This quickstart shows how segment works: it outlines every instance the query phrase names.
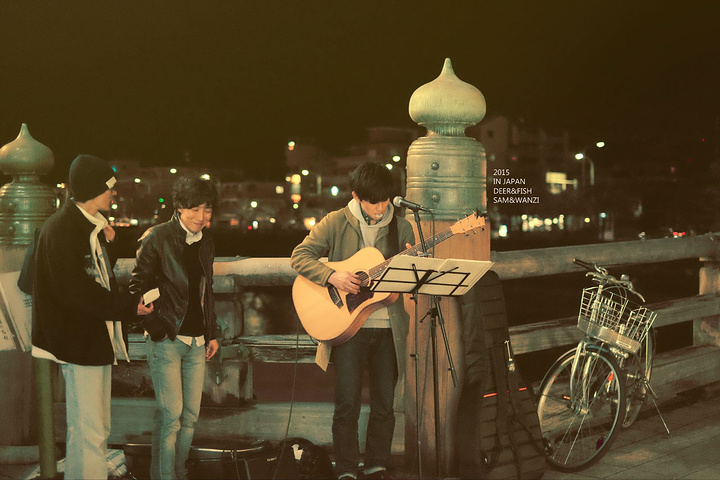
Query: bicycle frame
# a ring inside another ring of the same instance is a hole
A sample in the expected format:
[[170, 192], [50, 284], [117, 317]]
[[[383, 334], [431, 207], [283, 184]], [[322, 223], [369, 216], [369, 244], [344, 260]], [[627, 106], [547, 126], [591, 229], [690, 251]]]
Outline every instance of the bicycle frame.
[[[600, 390], [597, 388], [592, 396], [588, 379], [592, 377], [590, 369], [594, 366], [594, 362], [588, 361], [588, 357], [583, 353], [594, 350], [598, 352], [602, 351], [612, 353], [604, 343], [596, 341], [590, 337], [586, 337], [578, 343], [575, 349], [575, 354], [571, 368], [570, 387], [570, 391], [572, 406], [579, 414], [589, 408], [596, 395]], [[581, 358], [587, 360], [583, 363], [581, 372], [578, 376], [578, 368]], [[613, 380], [612, 376], [605, 380], [605, 385], [610, 386]], [[578, 388], [577, 382], [581, 380], [579, 392], [577, 392]]]

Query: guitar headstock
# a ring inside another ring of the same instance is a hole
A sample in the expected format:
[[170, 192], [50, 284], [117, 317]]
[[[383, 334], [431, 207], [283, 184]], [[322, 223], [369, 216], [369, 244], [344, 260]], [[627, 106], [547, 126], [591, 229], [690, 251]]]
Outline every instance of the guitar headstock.
[[459, 220], [454, 224], [450, 227], [453, 234], [460, 234], [469, 233], [469, 232], [485, 226], [485, 216], [480, 214], [478, 210], [463, 219]]

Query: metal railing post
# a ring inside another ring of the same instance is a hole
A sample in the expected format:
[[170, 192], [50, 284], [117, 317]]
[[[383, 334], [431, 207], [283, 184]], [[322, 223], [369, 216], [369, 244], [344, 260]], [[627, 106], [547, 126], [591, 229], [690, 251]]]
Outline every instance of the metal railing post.
[[[701, 267], [699, 273], [699, 295], [712, 294], [716, 295], [720, 294], [720, 260], [716, 257], [700, 257]], [[715, 315], [698, 319], [693, 321], [693, 343], [696, 345], [706, 345], [708, 344], [720, 346], [720, 315]]]
[[[0, 272], [20, 271], [26, 250], [36, 230], [57, 209], [57, 198], [52, 188], [39, 182], [40, 176], [49, 172], [54, 163], [54, 156], [51, 150], [34, 139], [30, 134], [26, 125], [22, 124], [18, 138], [0, 149], [0, 171], [13, 176], [12, 182], [0, 188], [0, 247], [1, 255]], [[3, 362], [11, 368], [4, 368], [0, 374], [0, 384], [16, 383], [15, 390], [29, 393], [33, 390], [31, 377], [34, 370], [37, 416], [37, 436], [40, 453], [41, 478], [56, 478], [56, 472], [51, 365], [48, 360], [30, 359], [29, 352], [2, 352], [9, 361]], [[1, 440], [11, 445], [31, 444], [35, 423], [29, 403], [24, 395], [4, 395], [0, 410], [3, 416], [0, 420], [6, 423], [8, 434]], [[30, 362], [34, 368], [30, 369]]]
[[[415, 223], [413, 212], [407, 211], [406, 217], [416, 228], [416, 240], [421, 240], [419, 229], [428, 238], [475, 211], [484, 213], [486, 209], [486, 156], [483, 146], [475, 139], [465, 135], [465, 130], [481, 121], [486, 113], [485, 98], [478, 89], [457, 77], [448, 57], [438, 78], [414, 90], [409, 103], [409, 114], [414, 121], [429, 131], [410, 145], [407, 157], [407, 198], [433, 211], [433, 217], [423, 212]], [[406, 396], [414, 401], [405, 401], [406, 425], [406, 450], [411, 453], [405, 460], [410, 465], [410, 457], [416, 456], [419, 475], [424, 464], [433, 469], [436, 477], [455, 476], [456, 453], [455, 420], [463, 381], [454, 382], [464, 376], [462, 320], [457, 300], [447, 297], [437, 303], [438, 298], [421, 295], [418, 300], [418, 316], [423, 318], [425, 311], [437, 313], [429, 318], [439, 320], [427, 322], [421, 328], [416, 317], [413, 322], [415, 307], [406, 299], [406, 307], [411, 317], [407, 346]], [[431, 250], [435, 257], [480, 260], [490, 260], [490, 229], [487, 225], [484, 230], [475, 230], [467, 236], [457, 235]], [[434, 405], [434, 416], [415, 414], [420, 397], [428, 405]]]

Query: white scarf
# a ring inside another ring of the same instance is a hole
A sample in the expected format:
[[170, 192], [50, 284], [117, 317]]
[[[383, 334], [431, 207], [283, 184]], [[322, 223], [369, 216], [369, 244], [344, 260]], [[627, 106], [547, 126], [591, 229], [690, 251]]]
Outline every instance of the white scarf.
[[379, 232], [379, 229], [390, 224], [394, 214], [394, 208], [392, 204], [388, 204], [388, 208], [381, 220], [372, 225], [368, 224], [363, 215], [362, 208], [359, 202], [354, 199], [351, 199], [348, 204], [350, 210], [356, 218], [358, 218], [362, 235], [363, 247], [374, 246]]

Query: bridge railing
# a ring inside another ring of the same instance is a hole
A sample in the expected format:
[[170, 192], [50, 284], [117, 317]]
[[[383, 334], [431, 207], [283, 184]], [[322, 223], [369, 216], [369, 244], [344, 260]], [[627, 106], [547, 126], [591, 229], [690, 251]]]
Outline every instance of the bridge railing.
[[[686, 259], [700, 259], [698, 294], [690, 297], [670, 300], [648, 305], [658, 313], [655, 325], [661, 327], [693, 321], [693, 344], [657, 355], [653, 372], [652, 385], [660, 397], [667, 398], [683, 391], [720, 381], [720, 260], [720, 235], [709, 234], [700, 236], [548, 248], [492, 253], [491, 260], [495, 262], [494, 268], [502, 280], [542, 277], [578, 271], [572, 262], [572, 258], [580, 258], [610, 267], [660, 263]], [[225, 379], [231, 371], [237, 371], [238, 385], [233, 382], [210, 393], [222, 404], [229, 396], [247, 399], [252, 397], [252, 369], [249, 361], [275, 363], [314, 362], [315, 346], [309, 337], [301, 334], [299, 343], [294, 335], [274, 335], [242, 336], [242, 326], [231, 326], [232, 322], [242, 322], [242, 318], [232, 318], [242, 311], [240, 295], [244, 290], [259, 287], [289, 287], [297, 274], [290, 268], [289, 258], [217, 258], [215, 265], [215, 285], [216, 303], [224, 313], [223, 322], [240, 334], [225, 342], [225, 351], [221, 374]], [[582, 337], [574, 316], [510, 327], [510, 333], [515, 353], [520, 355], [573, 344]], [[121, 284], [129, 278], [133, 259], [121, 259], [115, 269]], [[138, 360], [144, 359], [144, 344], [137, 335], [131, 342], [131, 355]]]

